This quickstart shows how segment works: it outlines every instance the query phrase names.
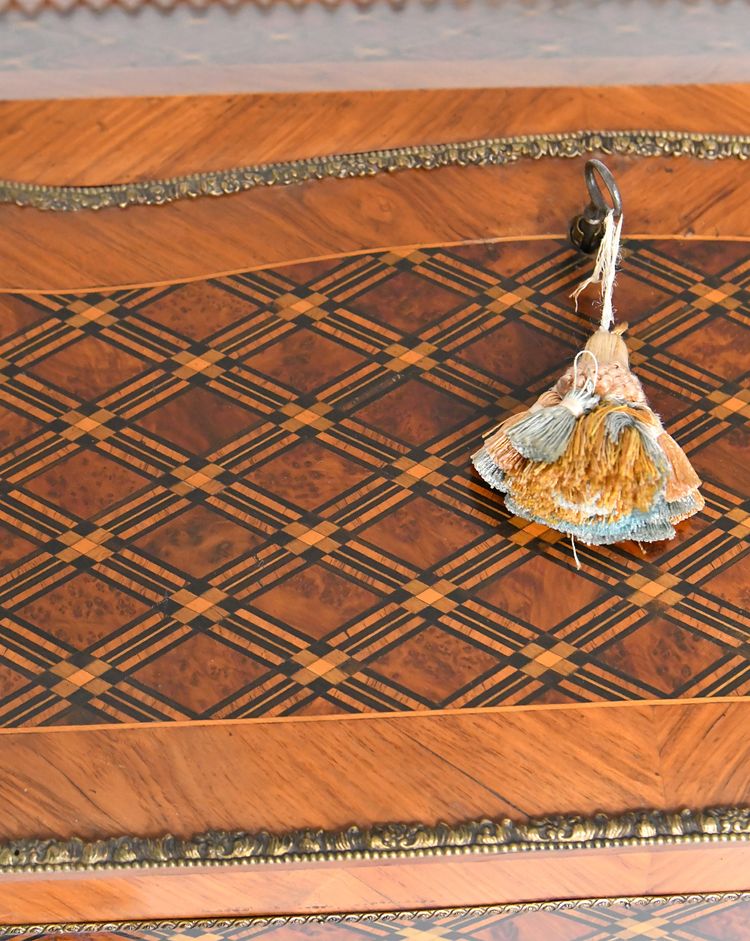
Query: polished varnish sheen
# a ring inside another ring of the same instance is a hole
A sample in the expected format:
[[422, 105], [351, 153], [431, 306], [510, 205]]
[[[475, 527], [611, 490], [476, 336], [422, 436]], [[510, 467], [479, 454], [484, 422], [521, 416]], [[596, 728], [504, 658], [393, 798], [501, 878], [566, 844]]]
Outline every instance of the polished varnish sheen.
[[[5, 143], [0, 156], [0, 177], [34, 183], [96, 185], [212, 171], [259, 162], [510, 135], [598, 129], [647, 129], [746, 134], [750, 123], [750, 96], [746, 85], [665, 87], [488, 89], [111, 99], [37, 102], [0, 102], [0, 129]], [[0, 224], [7, 237], [0, 258], [0, 288], [39, 291], [164, 282], [392, 245], [419, 245], [501, 237], [562, 235], [584, 204], [583, 157], [572, 160], [523, 160], [512, 166], [445, 169], [261, 189], [217, 199], [205, 198], [158, 209], [135, 207], [126, 212], [32, 213], [13, 205], [0, 205]], [[602, 157], [615, 173], [625, 201], [629, 233], [684, 237], [749, 236], [747, 174], [739, 160], [717, 162], [679, 158]]]
[[[580, 165], [562, 160], [337, 181], [127, 211], [63, 215], [0, 207], [7, 237], [0, 267], [2, 515], [0, 519], [0, 756], [1, 838], [150, 835], [224, 829], [340, 828], [401, 820], [457, 824], [469, 818], [747, 804], [747, 446], [747, 174], [738, 162], [619, 158], [611, 162], [625, 195], [631, 237], [618, 287], [619, 319], [629, 321], [634, 365], [652, 401], [705, 480], [706, 510], [670, 545], [586, 551], [577, 575], [565, 540], [512, 518], [468, 469], [477, 434], [530, 399], [565, 364], [598, 315], [590, 306], [573, 315], [568, 294], [589, 264], [558, 238], [584, 199]], [[8, 135], [3, 174], [52, 183], [105, 183], [266, 160], [455, 138], [620, 125], [746, 131], [746, 92], [707, 88], [435, 93], [15, 104], [0, 108]], [[747, 888], [747, 846], [697, 845], [518, 856], [207, 870], [14, 875], [0, 879], [0, 924], [455, 906], [590, 895], [640, 895]], [[536, 938], [670, 932], [705, 938], [742, 936], [743, 906], [718, 902], [682, 908], [530, 914], [438, 926], [448, 936]], [[359, 926], [339, 930], [404, 937], [414, 926]], [[281, 929], [296, 940], [334, 929]], [[498, 236], [500, 244], [454, 244]]]
[[4, 637], [0, 722], [7, 726], [359, 713], [746, 694], [747, 509], [750, 394], [743, 377], [748, 269], [743, 244], [634, 241], [628, 242], [617, 296], [623, 317], [629, 317], [633, 364], [657, 410], [705, 479], [706, 509], [679, 527], [676, 542], [581, 549], [582, 571], [577, 573], [569, 544], [560, 534], [511, 515], [476, 477], [467, 458], [481, 432], [549, 386], [589, 330], [589, 311], [573, 312], [567, 296], [588, 262], [560, 241], [538, 241], [368, 254], [165, 287], [79, 295], [6, 296], [1, 351], [9, 366], [2, 405], [0, 466], [6, 485], [0, 531]]

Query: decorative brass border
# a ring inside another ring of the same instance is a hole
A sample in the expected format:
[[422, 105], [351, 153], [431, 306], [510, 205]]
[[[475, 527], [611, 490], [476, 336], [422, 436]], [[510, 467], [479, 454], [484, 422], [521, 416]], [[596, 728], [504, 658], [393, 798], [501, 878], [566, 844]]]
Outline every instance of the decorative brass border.
[[750, 158], [750, 135], [723, 134], [649, 130], [583, 130], [565, 133], [520, 135], [451, 143], [441, 143], [307, 158], [198, 173], [170, 178], [96, 186], [56, 186], [0, 180], [0, 202], [46, 210], [63, 211], [166, 204], [180, 199], [227, 195], [265, 186], [298, 184], [314, 180], [371, 176], [380, 173], [411, 169], [429, 170], [447, 166], [480, 166], [503, 165], [527, 158], [558, 157], [571, 158], [593, 153], [646, 157], [657, 156], [685, 156], [700, 159]]
[[611, 816], [602, 813], [587, 817], [579, 815], [557, 815], [518, 823], [508, 819], [474, 821], [458, 825], [440, 823], [435, 825], [391, 823], [367, 828], [353, 826], [341, 831], [305, 829], [282, 834], [216, 831], [209, 831], [186, 840], [169, 835], [155, 838], [125, 836], [89, 842], [78, 839], [21, 839], [0, 844], [0, 873], [120, 870], [129, 869], [281, 864], [305, 862], [428, 857], [477, 854], [498, 854], [595, 848], [717, 842], [750, 841], [750, 807], [718, 807], [699, 811], [686, 809], [674, 812], [642, 810]]
[[0, 932], [6, 937], [34, 934], [60, 934], [162, 930], [249, 928], [266, 929], [279, 927], [327, 924], [390, 923], [402, 921], [457, 919], [495, 915], [506, 915], [620, 907], [629, 908], [655, 907], [676, 904], [692, 904], [726, 902], [750, 902], [750, 892], [719, 892], [656, 896], [632, 896], [572, 899], [501, 904], [458, 908], [324, 914], [173, 919], [142, 921], [52, 923], [32, 925], [0, 925]]

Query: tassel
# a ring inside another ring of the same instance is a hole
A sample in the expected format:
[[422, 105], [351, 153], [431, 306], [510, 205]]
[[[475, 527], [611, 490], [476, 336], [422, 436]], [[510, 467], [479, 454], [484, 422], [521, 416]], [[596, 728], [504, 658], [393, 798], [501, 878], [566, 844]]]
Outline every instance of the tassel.
[[[594, 356], [589, 351], [583, 350], [575, 357], [571, 387], [560, 400], [559, 404], [530, 410], [529, 414], [509, 429], [507, 435], [511, 446], [527, 460], [550, 463], [559, 459], [566, 449], [573, 433], [577, 419], [595, 407], [599, 400], [594, 390], [598, 373], [598, 365]], [[578, 388], [578, 371], [580, 359], [588, 353], [594, 360], [595, 376], [585, 379], [582, 386]]]
[[507, 509], [516, 515], [552, 527], [590, 545], [605, 545], [629, 539], [645, 542], [674, 538], [676, 524], [702, 509], [704, 502], [699, 492], [700, 480], [680, 447], [664, 430], [659, 418], [649, 406], [640, 383], [630, 370], [628, 349], [623, 337], [625, 324], [612, 329], [614, 313], [612, 298], [621, 223], [615, 224], [611, 211], [605, 222], [605, 234], [593, 277], [582, 285], [598, 281], [602, 286], [602, 316], [600, 325], [554, 387], [543, 394], [529, 410], [509, 417], [496, 428], [472, 459], [479, 474], [490, 486], [504, 493]]
[[674, 501], [681, 499], [696, 491], [700, 485], [700, 480], [682, 449], [668, 433], [662, 432], [657, 441], [669, 461], [670, 473], [666, 489], [667, 500]]
[[586, 388], [572, 389], [561, 401], [559, 405], [542, 409], [527, 415], [506, 433], [512, 447], [525, 458], [533, 461], [554, 462], [561, 456], [567, 447], [573, 432], [577, 419], [596, 405], [599, 398]]
[[[485, 436], [485, 442], [484, 449], [500, 470], [507, 471], [519, 467], [524, 463], [524, 459], [512, 445], [508, 436], [508, 430], [528, 416], [544, 408], [551, 407], [559, 404], [561, 400], [560, 394], [553, 388], [542, 393], [534, 404], [528, 409], [510, 416]], [[479, 453], [473, 457], [479, 460]]]
[[532, 510], [580, 524], [592, 515], [604, 518], [617, 518], [632, 509], [645, 510], [654, 500], [665, 479], [665, 460], [660, 457], [657, 461], [647, 437], [633, 425], [623, 429], [618, 446], [613, 447], [606, 433], [606, 407], [585, 416], [576, 426], [569, 446], [559, 460], [549, 463], [528, 461], [519, 472], [507, 474], [506, 486], [518, 502]]

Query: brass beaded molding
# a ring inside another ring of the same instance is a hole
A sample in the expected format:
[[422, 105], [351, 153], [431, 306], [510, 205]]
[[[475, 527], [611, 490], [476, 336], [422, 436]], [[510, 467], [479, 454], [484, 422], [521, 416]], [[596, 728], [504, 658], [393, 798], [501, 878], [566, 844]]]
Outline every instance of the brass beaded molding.
[[323, 156], [260, 164], [162, 179], [97, 186], [57, 186], [0, 180], [0, 203], [53, 211], [69, 211], [166, 204], [180, 199], [227, 195], [260, 187], [289, 185], [332, 178], [366, 177], [380, 173], [412, 169], [430, 170], [448, 166], [483, 166], [504, 165], [523, 159], [550, 157], [572, 158], [593, 153], [643, 157], [684, 156], [701, 159], [750, 159], [750, 135], [721, 134], [647, 130], [596, 131], [583, 130], [572, 132], [510, 136], [451, 143], [442, 143]]
[[232, 917], [138, 921], [54, 923], [31, 925], [0, 925], [3, 937], [33, 934], [62, 934], [104, 932], [122, 933], [140, 931], [202, 929], [266, 929], [287, 926], [372, 923], [453, 919], [541, 912], [552, 912], [620, 907], [627, 908], [657, 907], [666, 905], [729, 902], [750, 902], [750, 892], [726, 892], [684, 894], [683, 895], [591, 898], [501, 904], [484, 906], [403, 911], [296, 915]]
[[282, 834], [216, 831], [209, 831], [186, 840], [169, 835], [155, 838], [125, 836], [86, 842], [80, 839], [23, 839], [0, 843], [0, 873], [119, 870], [132, 869], [276, 864], [357, 859], [384, 859], [479, 854], [503, 854], [575, 849], [741, 841], [750, 840], [750, 807], [721, 807], [698, 811], [686, 809], [674, 812], [638, 810], [615, 816], [558, 815], [517, 823], [509, 819], [472, 821], [461, 825], [387, 824], [365, 828], [355, 826], [339, 831], [307, 829]]

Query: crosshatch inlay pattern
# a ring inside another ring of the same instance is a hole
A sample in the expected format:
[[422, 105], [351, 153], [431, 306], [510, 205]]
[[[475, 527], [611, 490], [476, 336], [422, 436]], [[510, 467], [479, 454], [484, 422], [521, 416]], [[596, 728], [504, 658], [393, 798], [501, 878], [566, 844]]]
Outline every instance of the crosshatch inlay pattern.
[[633, 361], [653, 403], [705, 481], [706, 509], [668, 545], [579, 548], [583, 569], [576, 573], [565, 537], [512, 516], [471, 470], [468, 457], [491, 425], [547, 388], [589, 333], [594, 307], [574, 313], [568, 295], [590, 264], [561, 242], [537, 241], [368, 254], [186, 284], [84, 295], [4, 296], [0, 299], [0, 723], [5, 726], [412, 710], [518, 704], [749, 694], [750, 394], [747, 351], [750, 340], [750, 261], [745, 243], [630, 242], [618, 286], [619, 319], [629, 320]]

